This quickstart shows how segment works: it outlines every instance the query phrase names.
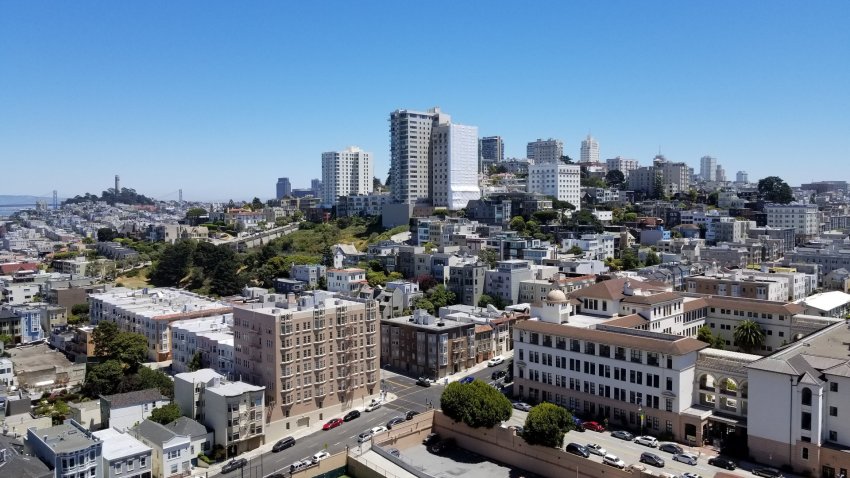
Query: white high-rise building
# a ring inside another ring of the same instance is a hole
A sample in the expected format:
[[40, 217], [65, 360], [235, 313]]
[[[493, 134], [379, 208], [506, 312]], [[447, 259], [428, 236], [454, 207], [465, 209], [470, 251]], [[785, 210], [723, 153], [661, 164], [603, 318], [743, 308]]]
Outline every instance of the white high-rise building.
[[390, 177], [392, 196], [392, 201], [410, 204], [430, 198], [430, 163], [431, 129], [438, 124], [450, 122], [450, 116], [441, 112], [439, 108], [434, 107], [426, 112], [399, 109], [390, 114]]
[[464, 208], [470, 200], [480, 199], [480, 189], [478, 183], [478, 127], [446, 123], [432, 127], [431, 138], [432, 169], [430, 174], [432, 203], [434, 207], [442, 207], [451, 210], [458, 210]]
[[625, 179], [629, 179], [629, 173], [639, 167], [638, 161], [634, 159], [627, 159], [617, 156], [618, 157], [607, 159], [606, 163], [608, 171], [614, 170], [618, 170], [622, 172]]
[[569, 202], [575, 206], [576, 210], [580, 210], [580, 166], [575, 164], [566, 164], [562, 162], [535, 164], [529, 166], [528, 181], [528, 192], [537, 193], [555, 197], [559, 200]]
[[537, 163], [553, 163], [558, 162], [563, 155], [563, 141], [550, 138], [547, 140], [537, 139], [536, 141], [527, 143], [527, 157]]
[[748, 183], [748, 173], [745, 171], [738, 171], [736, 175], [736, 183], [743, 184], [744, 184]]
[[368, 194], [372, 192], [374, 172], [372, 154], [364, 151], [357, 147], [352, 146], [342, 151], [322, 153], [322, 203], [326, 206], [336, 205], [339, 197], [360, 194]]
[[701, 158], [700, 163], [700, 176], [703, 181], [715, 181], [716, 179], [717, 162], [716, 158], [706, 155]]
[[587, 138], [581, 142], [580, 162], [584, 163], [589, 162], [595, 163], [599, 161], [599, 146], [597, 140], [592, 137], [591, 135], [587, 135]]
[[716, 170], [715, 176], [715, 180], [718, 182], [725, 182], [726, 180], [726, 176], [724, 168], [720, 165], [717, 165]]

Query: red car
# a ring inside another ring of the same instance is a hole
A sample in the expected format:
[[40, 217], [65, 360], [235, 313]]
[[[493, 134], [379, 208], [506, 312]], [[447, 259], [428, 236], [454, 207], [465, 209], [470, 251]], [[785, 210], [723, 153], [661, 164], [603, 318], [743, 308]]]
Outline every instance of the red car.
[[334, 418], [329, 421], [323, 425], [323, 430], [329, 430], [337, 427], [343, 424], [344, 423], [342, 419], [338, 418]]
[[604, 432], [605, 430], [604, 426], [603, 426], [596, 422], [592, 421], [587, 421], [589, 422], [583, 422], [583, 427], [587, 430], [589, 430], [599, 432]]

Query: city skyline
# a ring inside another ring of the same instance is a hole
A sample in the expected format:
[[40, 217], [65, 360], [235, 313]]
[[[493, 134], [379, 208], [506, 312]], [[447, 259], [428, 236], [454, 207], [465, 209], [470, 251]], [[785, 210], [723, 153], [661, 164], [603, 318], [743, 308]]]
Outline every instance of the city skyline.
[[[25, 179], [5, 183], [2, 193], [42, 195], [56, 189], [61, 197], [106, 191], [117, 173], [125, 186], [156, 199], [176, 199], [180, 188], [186, 200], [272, 199], [277, 177], [290, 177], [293, 188], [304, 188], [321, 175], [321, 154], [355, 144], [374, 154], [374, 175], [385, 182], [389, 171], [389, 113], [398, 109], [421, 111], [437, 106], [463, 124], [478, 126], [480, 137], [501, 136], [507, 157], [524, 157], [527, 142], [550, 137], [564, 142], [564, 154], [579, 160], [581, 142], [591, 130], [602, 160], [619, 156], [649, 165], [659, 149], [671, 161], [684, 162], [698, 170], [702, 156], [711, 156], [728, 171], [746, 171], [751, 181], [776, 174], [792, 185], [835, 178], [834, 167], [850, 158], [849, 66], [841, 60], [850, 54], [850, 33], [844, 27], [850, 4], [834, 3], [808, 8], [787, 1], [765, 5], [724, 2], [707, 5], [614, 2], [603, 5], [504, 4], [484, 9], [475, 4], [399, 5], [395, 3], [298, 5], [259, 3], [243, 8], [197, 2], [70, 6], [51, 2], [4, 4], [0, 32], [7, 75], [0, 75], [0, 151], [5, 177]], [[386, 25], [404, 16], [424, 25], [440, 24], [444, 35], [398, 42]], [[408, 75], [429, 65], [434, 74]], [[493, 71], [491, 61], [496, 56], [504, 71]]]

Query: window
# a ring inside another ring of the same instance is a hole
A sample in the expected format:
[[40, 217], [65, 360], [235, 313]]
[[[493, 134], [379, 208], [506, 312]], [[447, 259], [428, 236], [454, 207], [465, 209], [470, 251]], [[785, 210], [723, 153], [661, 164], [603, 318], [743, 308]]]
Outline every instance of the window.
[[171, 465], [171, 472], [172, 474], [176, 474], [178, 471], [178, 466], [176, 463]]
[[838, 438], [837, 437], [837, 432], [832, 430], [830, 430], [829, 433], [829, 440], [833, 442], [837, 442]]
[[837, 407], [833, 406], [830, 406], [829, 409], [829, 415], [835, 417], [839, 416], [838, 415]]
[[116, 474], [120, 474], [122, 471], [122, 467], [120, 462], [114, 464], [114, 473]]
[[801, 412], [801, 429], [806, 430], [811, 430], [811, 413], [807, 412]]
[[802, 459], [807, 460], [808, 460], [809, 456], [809, 451], [807, 447], [804, 447], [803, 446], [801, 456], [802, 454]]
[[811, 406], [812, 402], [812, 394], [811, 390], [807, 387], [806, 387], [802, 389], [802, 394], [801, 401], [802, 405]]
[[128, 460], [127, 470], [131, 472], [134, 468], [134, 458], [133, 460], [132, 458]]
[[672, 391], [673, 389], [673, 381], [671, 377], [667, 377], [666, 380], [666, 390], [668, 391]]
[[838, 383], [836, 382], [830, 382], [830, 392], [837, 392], [838, 390]]
[[140, 458], [140, 468], [145, 468], [147, 465], [147, 457], [143, 456], [141, 457]]

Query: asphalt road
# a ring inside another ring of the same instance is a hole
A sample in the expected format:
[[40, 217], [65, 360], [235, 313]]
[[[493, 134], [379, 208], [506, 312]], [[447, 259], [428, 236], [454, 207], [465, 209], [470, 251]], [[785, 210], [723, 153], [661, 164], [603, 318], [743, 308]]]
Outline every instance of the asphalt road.
[[[262, 478], [274, 473], [288, 474], [289, 466], [296, 461], [307, 458], [324, 449], [333, 454], [346, 449], [346, 447], [357, 448], [357, 435], [375, 426], [384, 426], [393, 417], [402, 416], [408, 411], [412, 410], [421, 412], [427, 410], [427, 403], [433, 403], [434, 408], [439, 408], [440, 396], [444, 388], [442, 382], [428, 387], [416, 386], [414, 378], [395, 375], [385, 380], [385, 387], [399, 398], [372, 412], [362, 412], [360, 417], [329, 431], [320, 431], [298, 439], [293, 447], [277, 453], [267, 452], [250, 459], [246, 467], [223, 475], [217, 472], [208, 477], [222, 476], [229, 478]], [[476, 378], [490, 382], [491, 373], [495, 370], [504, 369], [505, 365], [485, 369], [469, 374]]]

